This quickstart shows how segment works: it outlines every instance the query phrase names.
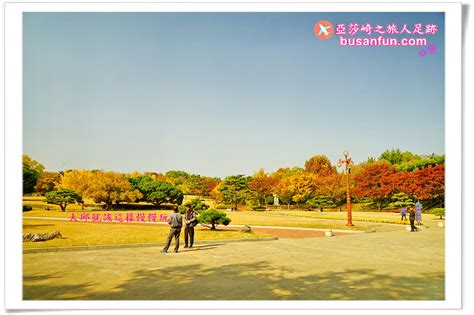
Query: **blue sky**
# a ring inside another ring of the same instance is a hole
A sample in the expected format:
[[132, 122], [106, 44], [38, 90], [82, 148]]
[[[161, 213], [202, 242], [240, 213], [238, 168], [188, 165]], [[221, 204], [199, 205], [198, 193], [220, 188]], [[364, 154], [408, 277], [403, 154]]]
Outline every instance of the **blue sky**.
[[[123, 172], [140, 171], [164, 172], [173, 169], [219, 177], [240, 173], [250, 175], [260, 168], [273, 171], [280, 167], [302, 166], [311, 155], [325, 154], [335, 163], [347, 149], [356, 163], [366, 160], [368, 156], [378, 157], [385, 149], [398, 148], [420, 154], [444, 154], [444, 13], [41, 13], [24, 13], [23, 61], [23, 151], [45, 165], [48, 170], [77, 169], [103, 169]], [[324, 42], [313, 35], [313, 25], [320, 20], [329, 20], [335, 25], [340, 23], [403, 24], [438, 24], [439, 33], [427, 36], [429, 44], [437, 45], [439, 51], [421, 58], [418, 54], [420, 47], [340, 47], [336, 35]]]

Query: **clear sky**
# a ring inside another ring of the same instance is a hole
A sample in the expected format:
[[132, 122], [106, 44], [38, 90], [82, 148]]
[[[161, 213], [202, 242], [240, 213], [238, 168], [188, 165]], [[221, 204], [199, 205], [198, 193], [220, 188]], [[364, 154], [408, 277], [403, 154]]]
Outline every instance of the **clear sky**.
[[[444, 154], [444, 13], [94, 13], [25, 13], [23, 25], [23, 144], [24, 152], [45, 165], [47, 170], [78, 169], [102, 169], [122, 172], [141, 171], [165, 172], [172, 169], [219, 177], [240, 173], [250, 175], [262, 167], [271, 172], [280, 167], [302, 166], [313, 155], [324, 154], [335, 163], [347, 149], [356, 163], [367, 160], [368, 156], [378, 157], [385, 149], [398, 148], [420, 154]], [[437, 35], [426, 35], [429, 43], [437, 45], [438, 51], [421, 58], [418, 54], [420, 47], [340, 47], [337, 35], [323, 42], [313, 35], [313, 25], [321, 19], [334, 23], [407, 24], [438, 24]]]

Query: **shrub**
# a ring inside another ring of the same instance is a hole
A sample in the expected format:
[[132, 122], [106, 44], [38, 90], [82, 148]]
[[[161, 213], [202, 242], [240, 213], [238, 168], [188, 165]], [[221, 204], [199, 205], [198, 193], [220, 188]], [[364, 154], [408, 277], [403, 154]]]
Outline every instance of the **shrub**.
[[32, 209], [32, 207], [30, 206], [23, 205], [23, 212], [31, 211]]
[[435, 215], [440, 217], [441, 220], [445, 214], [445, 208], [433, 208], [431, 211], [431, 213]]
[[320, 195], [311, 199], [306, 202], [309, 206], [311, 208], [316, 208], [320, 210], [322, 213], [324, 208], [334, 208], [337, 206], [329, 196], [324, 196]]
[[185, 206], [190, 205], [193, 210], [198, 213], [204, 210], [205, 210], [209, 209], [209, 205], [206, 204], [202, 202], [199, 198], [195, 198], [185, 204]]
[[207, 210], [203, 210], [200, 214], [198, 218], [198, 222], [201, 223], [206, 223], [211, 224], [211, 230], [215, 230], [218, 224], [222, 224], [226, 226], [231, 222], [231, 220], [227, 215], [225, 212], [218, 210], [211, 209]]
[[252, 210], [257, 211], [262, 211], [266, 210], [266, 207], [262, 206], [254, 206], [250, 207]]
[[185, 214], [186, 210], [186, 207], [182, 205], [178, 206], [178, 212], [181, 214]]

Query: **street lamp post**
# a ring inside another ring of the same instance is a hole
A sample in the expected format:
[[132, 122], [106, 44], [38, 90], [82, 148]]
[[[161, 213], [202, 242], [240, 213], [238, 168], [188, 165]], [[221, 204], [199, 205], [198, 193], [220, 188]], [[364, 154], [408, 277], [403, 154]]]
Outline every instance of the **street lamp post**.
[[344, 166], [345, 167], [344, 171], [346, 175], [347, 182], [346, 184], [347, 191], [346, 189], [347, 211], [348, 221], [347, 226], [353, 226], [352, 221], [351, 203], [350, 192], [350, 182], [349, 178], [350, 174], [350, 168], [353, 164], [352, 160], [347, 151], [344, 151], [344, 159], [339, 159], [337, 166], [340, 167]]

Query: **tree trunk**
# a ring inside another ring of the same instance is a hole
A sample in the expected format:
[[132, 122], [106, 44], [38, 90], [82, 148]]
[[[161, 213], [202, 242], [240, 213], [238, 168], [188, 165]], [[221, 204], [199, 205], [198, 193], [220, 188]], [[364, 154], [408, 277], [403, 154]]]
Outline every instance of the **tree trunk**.
[[65, 203], [61, 203], [59, 204], [62, 211], [65, 212], [65, 211], [67, 204]]
[[235, 205], [235, 211], [239, 210], [238, 209], [238, 202], [236, 202]]
[[290, 203], [287, 204], [287, 209], [290, 210]]
[[210, 223], [212, 224], [211, 229], [212, 230], [216, 230], [216, 227], [214, 222]]
[[323, 212], [323, 208], [320, 208], [320, 212]]

